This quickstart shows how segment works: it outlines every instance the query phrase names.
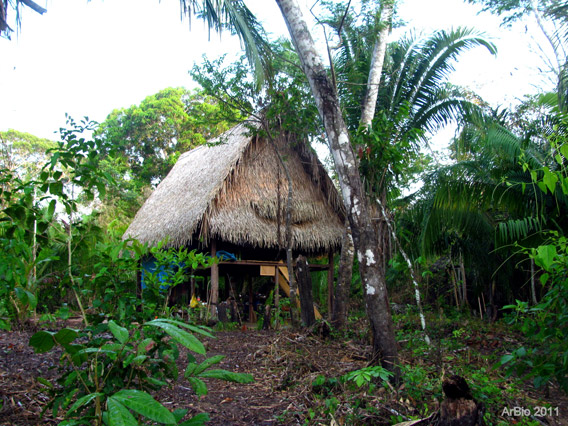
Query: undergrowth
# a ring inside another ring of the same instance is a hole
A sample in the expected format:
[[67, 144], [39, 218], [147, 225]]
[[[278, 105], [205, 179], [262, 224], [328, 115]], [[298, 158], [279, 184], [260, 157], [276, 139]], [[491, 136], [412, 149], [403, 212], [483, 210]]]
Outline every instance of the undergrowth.
[[[417, 314], [411, 306], [404, 313], [393, 316], [397, 328], [401, 373], [401, 384], [395, 385], [388, 380], [388, 374], [379, 367], [366, 367], [365, 362], [356, 370], [341, 374], [321, 372], [317, 375], [305, 374], [297, 378], [296, 386], [306, 386], [306, 398], [311, 402], [303, 407], [292, 408], [277, 417], [279, 421], [310, 425], [323, 424], [356, 425], [391, 425], [405, 421], [423, 418], [437, 411], [443, 399], [442, 382], [446, 377], [456, 374], [465, 378], [470, 386], [474, 400], [484, 403], [484, 424], [502, 426], [511, 424], [528, 425], [540, 425], [539, 420], [530, 416], [513, 416], [507, 411], [515, 407], [538, 407], [556, 407], [545, 399], [546, 393], [533, 388], [531, 383], [515, 377], [509, 377], [499, 365], [500, 358], [517, 347], [522, 339], [504, 321], [491, 324], [478, 318], [452, 311], [427, 314], [428, 332], [433, 342], [429, 347], [424, 341]], [[334, 335], [348, 344], [364, 338], [365, 333], [364, 322], [352, 318], [346, 332], [340, 337], [338, 332]], [[361, 329], [353, 328], [356, 324], [361, 325]]]

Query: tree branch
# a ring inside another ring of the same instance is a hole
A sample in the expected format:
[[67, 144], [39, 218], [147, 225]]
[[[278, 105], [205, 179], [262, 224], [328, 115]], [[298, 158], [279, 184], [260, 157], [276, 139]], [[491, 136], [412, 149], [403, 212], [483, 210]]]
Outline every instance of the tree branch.
[[25, 5], [30, 8], [36, 12], [40, 14], [43, 14], [47, 12], [47, 9], [45, 9], [40, 6], [31, 0], [17, 0], [21, 3]]

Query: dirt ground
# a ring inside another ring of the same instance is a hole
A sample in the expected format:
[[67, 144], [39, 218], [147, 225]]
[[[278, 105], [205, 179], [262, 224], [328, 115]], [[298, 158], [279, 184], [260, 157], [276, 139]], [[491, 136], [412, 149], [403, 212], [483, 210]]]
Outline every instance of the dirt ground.
[[[290, 415], [286, 420], [277, 418], [283, 411], [300, 412], [306, 408], [305, 394], [307, 390], [295, 385], [295, 377], [313, 376], [314, 380], [318, 374], [340, 374], [365, 366], [365, 354], [357, 356], [353, 352], [361, 352], [360, 348], [335, 342], [322, 343], [318, 338], [288, 332], [278, 333], [249, 329], [236, 331], [218, 332], [215, 339], [204, 339], [208, 357], [219, 354], [227, 356], [218, 367], [232, 371], [252, 373], [256, 381], [251, 384], [238, 384], [205, 378], [208, 388], [208, 395], [198, 398], [183, 377], [172, 388], [163, 390], [156, 398], [170, 409], [187, 408], [192, 413], [208, 412], [212, 418], [208, 425], [265, 425], [290, 424]], [[35, 378], [39, 377], [52, 378], [54, 373], [50, 368], [58, 364], [58, 352], [37, 355], [27, 343], [36, 330], [22, 331], [0, 332], [0, 400], [2, 404], [0, 411], [0, 426], [54, 425], [63, 419], [54, 419], [48, 415], [41, 418], [41, 410], [48, 400]], [[287, 350], [281, 348], [293, 345], [295, 354], [308, 354], [304, 361], [299, 362], [290, 357]], [[181, 354], [180, 361], [187, 358]], [[181, 372], [186, 367], [180, 364]]]
[[[322, 404], [312, 393], [312, 382], [320, 375], [336, 377], [366, 366], [370, 348], [350, 340], [336, 341], [302, 333], [263, 331], [249, 328], [216, 333], [216, 339], [204, 339], [208, 357], [217, 354], [227, 355], [219, 367], [232, 371], [251, 373], [256, 381], [251, 384], [238, 384], [206, 379], [209, 393], [199, 399], [182, 377], [172, 388], [162, 390], [157, 399], [170, 409], [187, 408], [192, 413], [208, 412], [212, 419], [207, 425], [302, 425], [307, 423], [315, 425], [350, 424], [341, 420], [341, 409], [336, 412], [337, 420], [330, 417], [310, 420], [308, 414], [317, 403]], [[47, 400], [36, 380], [38, 376], [50, 378], [54, 371], [49, 369], [58, 363], [58, 352], [36, 355], [28, 345], [29, 338], [36, 330], [0, 332], [0, 426], [15, 425], [19, 426], [54, 425], [63, 420], [39, 415]], [[362, 420], [360, 424], [386, 424], [394, 409], [403, 412], [405, 402], [390, 398], [386, 401], [361, 391], [361, 398], [372, 401], [375, 408], [373, 416]], [[554, 426], [568, 424], [561, 416], [543, 424]], [[566, 399], [563, 395], [557, 401], [563, 413], [568, 413]], [[185, 356], [180, 356], [180, 371], [186, 368], [181, 363]]]

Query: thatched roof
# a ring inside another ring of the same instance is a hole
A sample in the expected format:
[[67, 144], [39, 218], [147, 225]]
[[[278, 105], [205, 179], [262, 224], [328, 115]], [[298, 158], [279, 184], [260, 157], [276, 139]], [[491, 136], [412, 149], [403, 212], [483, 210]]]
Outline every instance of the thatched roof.
[[[168, 245], [176, 247], [193, 243], [198, 239], [206, 242], [213, 238], [235, 244], [263, 248], [277, 248], [285, 245], [285, 210], [288, 188], [286, 177], [275, 150], [275, 145], [251, 133], [250, 126], [243, 123], [225, 133], [208, 145], [201, 146], [181, 155], [174, 167], [144, 204], [125, 233], [125, 237], [131, 237], [153, 244], [168, 237]], [[315, 155], [302, 143], [295, 142], [290, 136], [280, 135], [275, 143], [290, 172], [293, 182], [292, 232], [294, 249], [309, 252], [321, 252], [339, 247], [343, 228], [343, 213], [341, 200], [327, 173]]]

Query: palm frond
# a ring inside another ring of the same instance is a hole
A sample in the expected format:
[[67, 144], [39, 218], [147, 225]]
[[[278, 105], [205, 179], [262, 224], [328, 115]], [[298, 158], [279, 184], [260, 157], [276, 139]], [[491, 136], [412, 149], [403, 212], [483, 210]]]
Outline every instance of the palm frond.
[[224, 30], [228, 30], [237, 35], [244, 46], [247, 59], [252, 67], [259, 87], [265, 77], [272, 74], [270, 57], [271, 51], [264, 31], [261, 25], [242, 0], [180, 0], [180, 8], [182, 15], [186, 15], [190, 20], [194, 16], [205, 21], [209, 30], [213, 30], [220, 33]]

